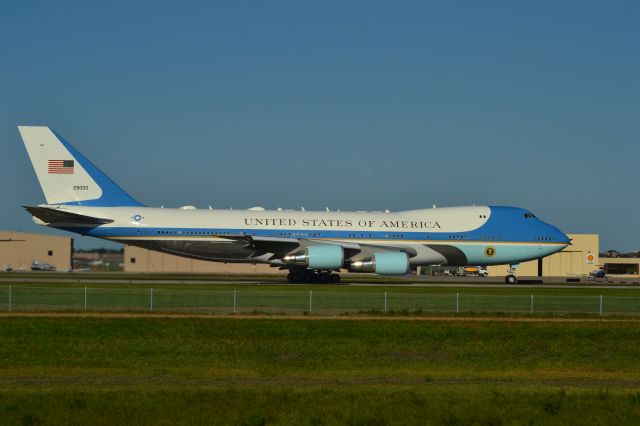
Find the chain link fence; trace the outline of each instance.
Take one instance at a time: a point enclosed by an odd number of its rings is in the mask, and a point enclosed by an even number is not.
[[[567,315],[572,314],[595,315],[640,315],[640,297],[629,297],[600,295],[566,296],[513,294],[513,295],[450,293],[443,294],[386,292],[382,293],[309,291],[206,290],[146,289],[127,289],[84,287],[68,288],[5,286],[0,288],[0,311],[31,312],[45,311],[116,312],[160,312],[221,314],[248,313],[337,315],[351,313],[396,313],[401,314],[424,313],[490,313]]]

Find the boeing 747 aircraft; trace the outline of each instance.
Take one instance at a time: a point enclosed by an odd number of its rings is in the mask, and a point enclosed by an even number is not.
[[[518,263],[551,255],[570,244],[569,238],[555,226],[543,222],[527,210],[513,207],[475,206],[424,209],[395,212],[351,212],[268,210],[258,207],[242,210],[197,209],[193,207],[171,208],[148,207],[136,200],[110,179],[56,132],[47,127],[35,126],[18,127],[46,199],[46,204],[25,207],[37,224],[189,258],[221,262],[263,263],[289,270],[289,282],[339,282],[341,270],[389,275],[402,275],[421,265],[510,265],[505,281],[514,284],[517,280],[514,271]]]

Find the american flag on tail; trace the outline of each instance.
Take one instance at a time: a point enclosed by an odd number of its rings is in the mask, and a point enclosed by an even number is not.
[[[48,160],[48,174],[74,174],[74,160]]]

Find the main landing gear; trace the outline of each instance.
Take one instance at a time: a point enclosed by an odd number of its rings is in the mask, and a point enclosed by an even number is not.
[[[291,283],[330,283],[335,284],[340,282],[340,275],[336,273],[329,271],[316,271],[305,269],[295,269],[290,271],[287,276],[287,280]]]
[[[517,284],[518,278],[517,280],[516,271],[519,264],[512,264],[508,270],[507,273],[508,274],[505,278],[505,283],[510,284]]]

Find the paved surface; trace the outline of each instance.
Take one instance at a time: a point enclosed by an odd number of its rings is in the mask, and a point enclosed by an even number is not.
[[[342,286],[369,286],[378,287],[383,286],[406,287],[445,288],[516,288],[577,289],[589,288],[594,289],[640,289],[640,283],[631,280],[616,282],[612,281],[608,284],[584,281],[580,283],[564,283],[560,279],[550,280],[541,283],[536,279],[522,279],[519,284],[514,285],[501,282],[491,278],[465,277],[443,277],[448,279],[443,283],[442,277],[428,277],[429,279],[401,282],[350,282],[338,284]],[[83,284],[119,284],[126,285],[135,284],[148,285],[152,284],[157,285],[280,285],[293,287],[297,284],[289,284],[285,279],[281,280],[253,280],[245,276],[239,276],[235,279],[205,279],[201,277],[173,279],[140,279],[132,278],[118,279],[116,274],[114,278],[92,277],[91,274],[65,275],[47,277],[16,274],[2,274],[0,278],[0,284],[58,283]],[[322,287],[327,284],[315,284]]]

